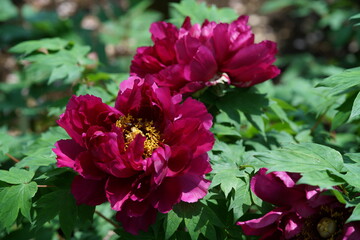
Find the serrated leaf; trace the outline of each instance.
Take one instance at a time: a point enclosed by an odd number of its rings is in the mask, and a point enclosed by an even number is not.
[[[262,114],[262,108],[268,106],[269,102],[266,95],[250,91],[245,91],[241,89],[234,89],[233,91],[228,93],[217,102],[216,103],[219,109],[223,110],[224,112],[228,114],[231,119],[233,115],[232,112],[235,110],[251,115],[258,115]],[[234,119],[232,120],[238,121],[238,119]]]
[[[0,181],[6,182],[10,184],[17,184],[26,183],[30,182],[34,175],[34,172],[26,170],[13,167],[9,169],[9,171],[4,170],[0,170]]]
[[[214,177],[211,184],[212,187],[216,186],[220,184],[220,186],[226,197],[232,191],[230,190],[237,188],[238,185],[241,180],[237,177],[237,175],[239,172],[240,171],[236,168],[231,168],[229,169],[225,169],[217,173]]]
[[[77,215],[77,207],[74,198],[69,190],[58,190],[53,192],[52,192],[42,196],[36,203],[37,210],[36,225],[37,227],[41,227],[44,223],[49,221],[56,217],[56,215],[59,215],[60,226],[62,230],[69,239],[74,228]]]
[[[18,167],[28,167],[31,169],[36,169],[41,166],[48,166],[52,164],[56,163],[55,154],[51,151],[54,146],[55,142],[61,139],[68,139],[69,137],[64,129],[60,127],[51,127],[48,131],[41,134],[42,135],[29,145],[25,152],[25,156],[20,162],[15,165]]]
[[[44,38],[46,39],[34,40],[26,41],[18,44],[11,48],[9,51],[13,53],[22,53],[26,55],[27,55],[37,50],[42,49],[40,48],[54,51],[62,49],[67,45],[69,44],[69,42],[65,40],[58,38]]]
[[[223,224],[210,207],[200,202],[193,203],[189,204],[189,203],[182,202],[176,205],[175,205],[173,209],[175,214],[179,217],[184,219],[185,225],[192,240],[198,239],[200,233],[210,234],[206,232],[212,232],[212,230],[207,228],[211,225],[215,225],[221,227],[225,226]],[[214,227],[209,227],[212,228]]]
[[[169,239],[175,232],[178,228],[183,219],[179,217],[178,216],[174,211],[171,211],[167,214],[166,219],[164,222],[165,234],[165,239]]]
[[[337,95],[350,89],[360,84],[360,67],[356,68],[354,68],[346,70],[342,73],[336,74],[327,78],[318,84],[318,86],[323,86],[331,88],[330,94],[333,95]]]
[[[20,43],[11,49],[12,52],[21,53],[25,53],[26,57],[22,58],[31,64],[25,66],[25,82],[29,84],[41,82],[47,80],[49,85],[55,81],[61,80],[65,83],[71,83],[81,77],[86,65],[95,64],[95,61],[88,58],[87,55],[91,48],[87,46],[82,46],[57,38],[46,39],[27,41]],[[37,49],[46,49],[45,53],[35,52]]]
[[[298,144],[291,144],[283,148],[278,149],[267,152],[257,154],[254,156],[267,165],[270,171],[278,171],[301,172],[328,170],[331,170],[339,172],[343,169],[343,160],[341,154],[337,151],[333,149],[323,145],[312,143],[302,143]]]
[[[9,153],[9,149],[13,146],[17,144],[18,141],[17,140],[14,136],[9,135],[6,127],[4,126],[0,128],[0,153],[4,155],[4,154]]]
[[[324,170],[326,171],[312,171],[303,173],[302,176],[297,183],[298,184],[306,184],[316,186],[318,186],[323,189],[328,189],[334,186],[336,186],[345,183],[345,180],[342,178],[333,174],[329,171]]]
[[[31,222],[30,210],[32,202],[31,200],[34,196],[37,191],[37,185],[34,181],[26,184],[22,184],[6,187],[0,189],[0,229],[4,228],[9,229],[14,223],[18,215],[20,209],[21,214],[25,217]]]
[[[96,96],[101,98],[103,102],[107,103],[114,99],[114,96],[112,95],[107,91],[103,88],[95,86],[91,86],[81,85],[77,91],[76,90],[76,95],[83,95],[88,94]]]
[[[230,8],[217,8],[215,5],[207,6],[205,2],[199,3],[193,0],[184,0],[179,3],[174,3],[170,4],[171,10],[170,8],[171,17],[170,22],[171,22],[177,25],[181,25],[184,18],[187,16],[191,17],[192,23],[202,23],[206,19],[213,21],[230,22],[234,20],[238,17],[234,10]]]
[[[251,205],[252,201],[251,200],[251,195],[248,181],[240,180],[236,189],[235,188],[234,196],[231,200],[231,202],[228,209],[232,209],[234,214],[234,221],[235,221],[245,214]]]
[[[345,168],[349,171],[344,175],[343,174],[342,178],[347,181],[347,183],[353,186],[360,188],[360,164],[356,163],[357,164],[350,164],[346,163],[344,164]]]

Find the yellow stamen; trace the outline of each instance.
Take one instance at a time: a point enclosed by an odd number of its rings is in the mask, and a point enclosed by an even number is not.
[[[122,128],[124,133],[125,143],[125,150],[138,134],[140,134],[144,137],[146,137],[144,144],[144,152],[143,157],[145,158],[151,156],[152,152],[157,148],[158,148],[161,141],[160,133],[155,127],[153,121],[148,121],[141,118],[135,118],[130,115],[126,115],[119,118],[116,122],[116,127]]]

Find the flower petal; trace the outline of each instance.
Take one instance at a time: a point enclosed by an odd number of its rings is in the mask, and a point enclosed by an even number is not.
[[[101,204],[106,201],[105,190],[104,192],[106,179],[98,180],[94,180],[86,179],[81,176],[75,176],[75,177],[72,183],[71,190],[71,191],[75,198],[77,204],[85,204],[93,206]]]
[[[55,143],[55,148],[52,149],[53,151],[57,156],[57,166],[60,167],[67,167],[74,168],[75,160],[80,153],[86,150],[86,149],[82,147],[73,140],[69,139],[70,140],[60,140]]]

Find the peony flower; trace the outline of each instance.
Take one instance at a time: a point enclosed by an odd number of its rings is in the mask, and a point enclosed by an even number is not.
[[[262,82],[278,75],[281,71],[272,64],[275,60],[276,48],[276,43],[269,41],[264,41],[254,44],[254,35],[247,24],[248,16],[241,16],[230,24],[205,21],[201,26],[197,24],[192,25],[188,16],[180,29],[169,23],[163,22],[157,22],[152,24],[150,30],[154,44],[153,46],[143,47],[138,48],[131,65],[130,70],[132,74],[142,77],[149,75],[153,75],[156,83],[160,86],[169,87],[173,92],[188,93],[192,93],[202,88],[224,82],[228,83],[237,87],[248,87]]]
[[[360,239],[360,222],[355,222],[345,223],[351,213],[352,208],[345,208],[345,205],[338,202],[334,196],[326,195],[321,195],[322,191],[317,187],[303,184],[296,185],[296,181],[300,179],[301,175],[296,173],[278,172],[273,172],[266,174],[267,169],[263,168],[251,179],[251,188],[254,193],[263,200],[278,206],[260,218],[237,223],[243,230],[246,235],[255,235],[260,236],[262,240],[288,239],[299,240],[316,240],[327,239],[335,240],[339,239],[346,240],[355,240]]]
[[[135,234],[140,230],[146,231],[149,225],[155,221],[157,212],[166,213],[172,209],[173,205],[182,201],[191,203],[197,201],[206,195],[210,182],[204,178],[205,174],[211,171],[207,151],[211,150],[214,142],[213,134],[209,130],[212,124],[212,117],[207,111],[203,104],[190,98],[181,103],[182,99],[180,95],[171,96],[169,89],[159,88],[155,85],[138,78],[131,78],[121,84],[120,90],[114,107],[108,106],[99,98],[91,95],[73,96],[70,100],[65,111],[60,117],[58,124],[65,129],[72,139],[58,141],[53,151],[57,154],[57,167],[69,167],[73,169],[79,174],[74,179],[72,185],[72,192],[78,204],[98,205],[106,201],[110,202],[112,208],[118,212],[116,216],[126,231]]]

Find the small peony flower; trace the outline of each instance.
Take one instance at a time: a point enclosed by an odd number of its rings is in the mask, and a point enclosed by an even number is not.
[[[100,98],[91,95],[73,96],[68,103],[65,113],[61,115],[58,124],[65,129],[72,139],[58,141],[54,150],[57,156],[57,167],[70,167],[80,174],[74,178],[72,185],[72,192],[78,204],[98,205],[106,201],[110,202],[112,208],[118,212],[116,216],[126,231],[135,234],[140,230],[146,231],[155,220],[157,211],[164,213],[169,212],[173,206],[181,201],[188,202],[195,202],[206,195],[210,182],[204,178],[205,174],[211,171],[207,151],[211,150],[214,142],[213,134],[209,130],[212,124],[212,117],[207,111],[203,104],[190,98],[181,103],[182,99],[180,95],[171,96],[169,89],[159,88],[155,85],[138,78],[131,78],[121,84],[120,90],[114,107],[104,104]]]
[[[289,239],[296,240],[321,240],[325,239],[332,240],[356,240],[360,239],[360,222],[355,222],[345,223],[351,213],[352,208],[345,208],[344,204],[339,203],[335,197],[327,195],[323,195],[318,187],[302,184],[296,185],[296,182],[300,179],[301,175],[296,173],[280,172],[273,172],[266,174],[267,169],[263,168],[251,179],[251,188],[254,193],[263,200],[278,206],[260,218],[237,223],[243,230],[246,235],[252,235],[261,236],[261,240]]]
[[[191,93],[208,86],[215,85],[219,83],[227,83],[239,87],[248,87],[262,82],[278,75],[280,71],[276,66],[272,65],[275,60],[276,48],[276,43],[269,41],[265,41],[255,44],[254,41],[254,35],[247,24],[248,16],[241,16],[230,24],[205,21],[201,26],[198,24],[191,25],[190,18],[186,18],[180,30],[170,23],[162,22],[152,23],[150,30],[152,36],[153,46],[143,47],[138,48],[131,65],[130,70],[132,74],[142,77],[149,75],[153,75],[156,83],[160,86],[169,87],[173,92],[187,93]]]

